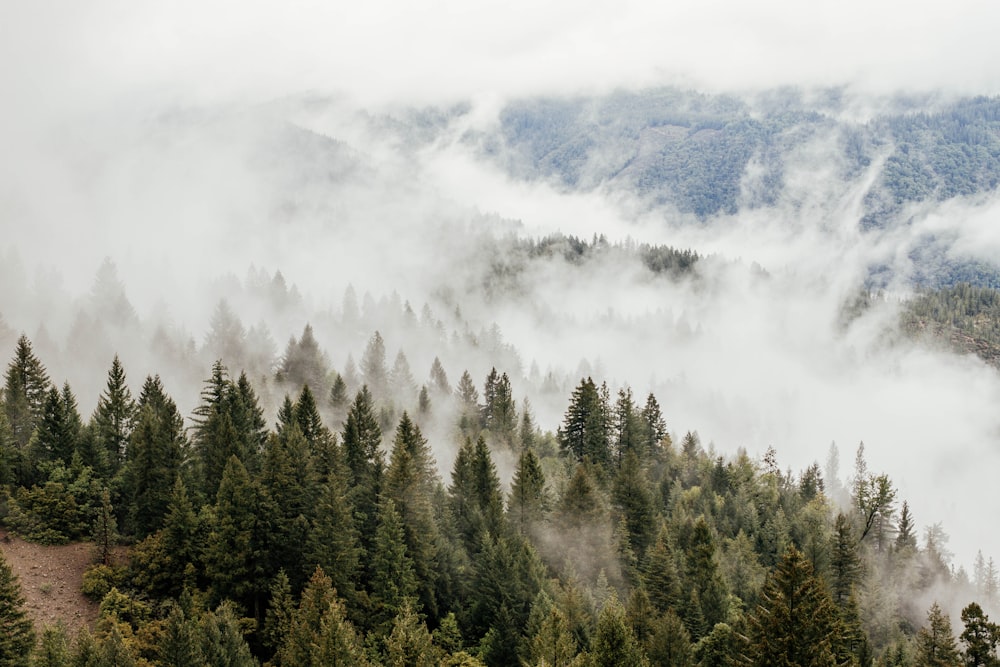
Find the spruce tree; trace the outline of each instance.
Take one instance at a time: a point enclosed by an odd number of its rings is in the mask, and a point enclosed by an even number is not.
[[[222,600],[227,598],[256,609],[255,602],[266,592],[268,580],[263,555],[265,536],[264,516],[261,516],[261,494],[238,458],[233,455],[225,468],[217,496],[214,523],[205,546],[205,572],[210,582],[214,600]]]
[[[364,383],[376,399],[384,399],[388,386],[388,372],[386,364],[386,355],[385,344],[380,333],[376,331],[370,339],[363,354],[361,362],[361,371]]]
[[[534,635],[530,638],[529,649],[530,665],[546,665],[550,667],[568,667],[574,664],[578,653],[578,647],[565,614],[556,606],[549,603],[548,610]]]
[[[179,605],[174,605],[168,615],[156,649],[161,667],[196,667],[207,666],[202,655],[198,627],[196,623],[187,617]]]
[[[529,447],[521,452],[511,485],[508,503],[508,515],[511,525],[523,535],[528,535],[531,529],[544,521],[551,508],[551,501],[545,485],[545,478],[538,458]]]
[[[200,649],[206,665],[213,667],[258,667],[258,661],[254,658],[246,641],[242,634],[237,616],[230,604],[223,604],[213,612],[204,613],[200,621],[200,627],[202,639]]]
[[[71,654],[69,641],[65,626],[60,622],[55,625],[47,626],[43,629],[40,641],[31,661],[31,667],[69,667],[71,663]]]
[[[416,613],[411,602],[407,600],[398,614],[393,620],[392,629],[385,643],[385,664],[389,667],[435,667],[440,664],[439,650],[433,645],[431,635],[425,624]]]
[[[3,403],[15,445],[22,450],[26,447],[35,429],[41,422],[44,412],[45,401],[50,385],[48,375],[44,366],[34,353],[30,341],[23,333],[17,340],[13,359],[9,362],[5,375],[4,399]]]
[[[916,640],[917,646],[916,663],[922,667],[958,667],[961,663],[950,621],[936,601],[928,611],[927,622],[918,632]]]
[[[995,667],[1000,664],[997,654],[997,645],[1000,641],[1000,626],[990,621],[988,617],[978,603],[972,602],[961,611],[961,619],[964,625],[960,638],[965,647],[964,656],[964,664],[968,667]]]
[[[10,566],[0,552],[0,667],[27,667],[30,653],[35,644],[35,636],[31,621],[24,607],[25,601],[17,578]]]
[[[187,451],[187,445],[182,418],[173,400],[165,394],[158,376],[147,378],[140,397],[137,422],[129,438],[127,466],[125,472],[125,494],[128,501],[128,533],[142,537],[154,532],[162,525],[175,481],[181,474]]]
[[[372,551],[369,555],[370,587],[370,597],[372,602],[371,627],[379,631],[386,632],[391,626],[392,620],[401,610],[408,599],[415,598],[418,588],[418,584],[412,560],[407,551],[403,524],[392,499],[384,498],[378,505],[378,524]]]
[[[355,523],[364,553],[370,552],[378,519],[378,501],[382,487],[385,463],[380,449],[382,434],[375,412],[371,394],[366,385],[357,394],[346,419],[342,436],[344,460],[346,464],[347,483],[350,501],[355,513]]]
[[[440,537],[434,514],[434,495],[439,482],[431,451],[419,429],[404,412],[397,428],[386,476],[385,492],[393,500],[402,520],[407,551],[411,558],[418,584],[418,596],[424,613],[436,620],[438,608],[435,592],[437,569],[437,550]]]
[[[652,626],[652,634],[647,645],[647,653],[651,662],[656,665],[670,665],[674,667],[692,667],[694,660],[692,646],[689,635],[682,621],[672,609],[668,609],[654,620]]]
[[[612,596],[605,604],[599,615],[597,626],[591,648],[591,664],[595,667],[644,667],[650,665],[643,650],[626,621],[624,610],[617,598]]]
[[[834,666],[840,634],[837,610],[822,582],[815,577],[810,562],[792,545],[786,551],[781,561],[769,577],[761,594],[761,601],[750,620],[750,645],[748,651],[751,665],[758,667],[790,667],[795,665]]]
[[[125,372],[119,359],[116,354],[109,371],[106,387],[98,400],[97,406],[91,420],[98,451],[102,453],[100,460],[89,462],[96,469],[109,476],[115,474],[125,462],[128,443],[135,421],[137,408],[127,384]]]

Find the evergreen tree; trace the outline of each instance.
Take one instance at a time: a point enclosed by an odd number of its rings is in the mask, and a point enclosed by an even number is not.
[[[585,456],[592,462],[608,467],[611,462],[609,431],[608,408],[600,391],[591,378],[587,377],[581,381],[572,394],[570,405],[565,415],[559,444],[581,461]]]
[[[278,663],[286,667],[296,667],[323,664],[314,661],[319,643],[322,627],[322,619],[336,599],[336,593],[332,588],[330,579],[321,568],[317,567],[303,590],[299,606],[287,621],[287,629],[285,638],[277,655]]]
[[[916,640],[917,646],[916,664],[922,667],[956,667],[961,664],[949,618],[935,601],[927,613],[927,624],[918,631]]]
[[[331,406],[337,414],[343,414],[347,410],[349,400],[348,391],[348,387],[342,375],[337,372],[331,387],[329,398]]]
[[[481,420],[482,426],[504,441],[509,444],[513,436],[517,420],[516,407],[512,394],[510,382],[506,373],[499,374],[494,366],[485,382],[483,396],[484,402],[481,408]]]
[[[364,384],[378,400],[384,398],[388,387],[388,373],[386,363],[386,353],[384,341],[380,333],[377,330],[369,340],[361,360],[361,371]]]
[[[28,667],[30,654],[35,642],[35,634],[30,620],[24,607],[25,603],[18,580],[8,563],[0,552],[0,667]]]
[[[324,667],[366,667],[368,663],[359,637],[354,627],[347,618],[346,611],[342,603],[335,599],[329,605],[320,622],[319,634],[315,647],[315,658],[312,664]]]
[[[626,620],[624,610],[615,596],[605,603],[600,613],[594,638],[591,647],[591,662],[594,667],[641,667],[650,664]]]
[[[418,595],[423,611],[433,619],[437,619],[437,603],[435,594],[437,566],[437,547],[440,537],[434,515],[433,501],[435,490],[439,483],[430,448],[418,428],[404,412],[397,428],[386,477],[385,492],[393,500],[402,520],[407,551],[412,561],[418,585]]]
[[[243,464],[233,455],[225,468],[217,496],[214,523],[205,548],[205,573],[210,581],[214,599],[221,600],[228,598],[256,610],[259,599],[267,590],[267,574],[264,561],[265,529],[262,520],[260,492],[251,480]]]
[[[34,451],[32,457],[36,464],[45,461],[61,461],[64,466],[71,463],[79,441],[82,428],[82,423],[78,412],[76,400],[68,383],[64,383],[62,393],[54,386],[47,392],[42,418],[37,428]]]
[[[117,523],[115,517],[114,510],[111,504],[109,489],[103,488],[101,495],[101,505],[97,510],[92,537],[96,552],[98,562],[109,567],[112,563],[113,548],[118,541]]]
[[[325,396],[330,390],[329,377],[329,363],[315,338],[311,324],[306,324],[300,337],[297,341],[294,336],[288,342],[285,353],[280,360],[276,375],[277,381],[294,391],[299,391],[302,386],[308,385],[321,396]]]
[[[612,426],[617,465],[621,465],[624,457],[629,452],[633,452],[639,460],[644,459],[646,452],[646,443],[643,438],[643,426],[641,415],[635,405],[631,388],[625,387],[619,390],[612,414]]]
[[[223,604],[213,612],[205,613],[200,620],[201,638],[201,652],[206,665],[213,667],[258,667],[258,662],[253,656],[248,645],[241,632],[238,619],[231,605]]]
[[[629,546],[641,560],[652,540],[655,524],[653,520],[654,506],[653,494],[640,463],[639,454],[633,449],[629,449],[624,455],[613,481],[613,500],[616,510],[624,520],[628,535]]]
[[[529,646],[530,665],[546,665],[550,667],[569,667],[574,664],[578,653],[578,648],[565,614],[556,606],[548,603],[548,610],[535,633],[531,638]]]
[[[187,447],[182,418],[171,398],[165,394],[158,376],[147,378],[139,400],[137,421],[129,439],[127,467],[125,473],[125,494],[128,501],[129,533],[142,537],[154,532],[162,525],[175,481],[182,471]]]
[[[370,620],[373,628],[384,631],[389,628],[393,618],[399,613],[407,599],[414,598],[417,592],[418,583],[411,558],[407,552],[403,525],[394,503],[390,498],[384,498],[378,507],[378,525],[376,531],[373,551],[370,555],[370,596],[373,608]]]
[[[904,501],[902,507],[898,524],[895,545],[897,553],[907,553],[911,554],[916,552],[917,544],[916,527],[907,501]]]
[[[1000,626],[991,622],[978,603],[972,602],[961,611],[961,619],[965,627],[959,638],[965,646],[964,657],[964,664],[968,667],[995,667],[1000,664],[1000,660],[997,656],[997,645],[1000,641]]]
[[[440,396],[446,396],[451,394],[451,389],[446,372],[438,357],[435,357],[432,363],[430,371],[431,388]]]
[[[272,571],[276,571],[280,567],[287,567],[293,588],[298,590],[308,573],[305,558],[309,521],[313,514],[316,502],[317,488],[308,444],[297,423],[293,423],[276,434],[269,437],[264,454],[260,482],[261,491],[268,501],[266,505],[271,512],[273,523],[270,527],[269,540],[276,547],[269,550],[273,558],[279,559],[281,563],[273,563]]]
[[[849,598],[854,587],[858,584],[861,574],[861,566],[860,557],[857,551],[858,542],[853,533],[851,523],[848,517],[842,513],[838,513],[834,527],[830,572],[832,587],[832,594],[834,602],[840,607],[844,606]]]
[[[102,454],[101,458],[92,462],[84,461],[109,476],[117,472],[126,460],[127,446],[135,421],[137,408],[126,382],[125,373],[117,354],[109,371],[106,387],[99,399],[91,421],[93,425],[98,449]]]
[[[435,667],[440,664],[439,650],[433,645],[431,635],[424,623],[415,612],[411,603],[407,600],[393,621],[391,632],[386,639],[386,664],[390,667]]]
[[[749,656],[751,665],[763,667],[777,667],[799,665],[834,666],[840,631],[836,609],[825,588],[815,576],[808,560],[793,546],[788,548],[779,564],[769,577],[761,594],[761,602],[750,620],[750,637]]]
[[[657,400],[651,392],[647,397],[646,402],[641,412],[641,436],[644,451],[650,454],[659,452],[661,441],[667,437],[667,427]]]
[[[544,521],[550,509],[551,501],[545,485],[545,478],[538,458],[530,448],[525,448],[520,455],[511,485],[508,504],[508,516],[512,525],[521,534],[527,536],[532,528]]]
[[[69,667],[71,658],[70,648],[65,626],[61,622],[56,625],[46,626],[43,630],[40,643],[33,656],[30,667]]]
[[[320,489],[320,495],[306,543],[305,560],[307,567],[321,567],[325,572],[329,572],[335,588],[342,597],[349,601],[354,600],[355,584],[359,569],[361,549],[349,499],[349,493],[343,475],[338,473],[329,476]]]
[[[17,341],[13,358],[9,363],[5,373],[4,404],[8,423],[16,446],[20,451],[26,447],[35,429],[43,419],[46,397],[50,386],[50,382],[45,367],[35,355],[30,342],[26,336],[22,334]]]
[[[234,368],[244,368],[247,361],[246,346],[246,331],[242,324],[225,299],[220,299],[216,306],[209,323],[209,331],[206,337],[204,349],[210,354],[210,358],[219,360]]]
[[[673,667],[692,667],[694,663],[692,647],[689,635],[682,621],[672,609],[668,609],[653,621],[652,634],[647,646],[647,653],[651,663],[655,665],[669,665]]]
[[[174,604],[168,615],[157,648],[159,663],[162,667],[199,667],[206,664],[202,655],[197,624],[188,618],[180,606]]]
[[[388,375],[388,382],[390,395],[396,400],[402,401],[404,405],[410,405],[414,394],[416,393],[416,385],[411,372],[407,358],[403,352],[399,351],[396,357],[392,368]]]
[[[199,532],[200,524],[182,478],[178,477],[173,486],[162,530],[162,544],[164,551],[168,556],[163,575],[165,585],[169,594],[178,595],[185,586],[195,584],[191,579],[201,563],[201,546]]]
[[[363,387],[356,396],[345,421],[342,439],[350,501],[355,513],[355,523],[364,554],[370,552],[377,522],[377,509],[384,471],[383,455],[380,449],[382,433],[375,415],[372,397],[367,387]]]

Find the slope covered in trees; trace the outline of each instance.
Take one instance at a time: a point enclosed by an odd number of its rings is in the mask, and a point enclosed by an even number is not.
[[[479,391],[467,371],[453,391],[441,363],[432,365],[426,399],[361,387],[347,405],[339,403],[336,378],[317,351],[303,373],[334,376],[326,396],[317,398],[304,382],[290,389],[269,428],[251,382],[219,362],[209,369],[191,427],[182,428],[173,398],[157,377],[148,377],[133,400],[126,368],[113,360],[102,399],[89,421],[79,415],[68,386],[56,391],[30,341],[22,336],[8,365],[0,446],[5,471],[5,526],[31,539],[54,542],[92,538],[97,554],[83,589],[101,603],[101,618],[93,631],[72,639],[57,627],[45,630],[37,647],[40,664],[139,664],[170,665],[509,664],[796,664],[921,665],[930,660],[996,660],[997,631],[987,615],[996,608],[997,572],[992,560],[980,557],[972,577],[950,566],[945,533],[937,524],[922,532],[888,474],[869,471],[862,445],[846,486],[838,478],[835,449],[825,473],[816,464],[796,474],[780,469],[774,451],[755,461],[742,452],[724,458],[702,444],[695,432],[671,433],[669,407],[585,376],[564,399],[564,418],[555,433],[539,430],[507,374],[491,370]],[[22,443],[9,425],[34,384],[45,402]],[[16,583],[0,576],[0,623],[21,623]],[[12,629],[2,654],[23,665],[32,636]],[[128,544],[129,564],[120,566],[99,554],[115,543]],[[372,337],[363,367],[378,377],[378,339]],[[964,630],[955,631],[944,608],[961,608]],[[507,483],[497,465],[515,461]],[[111,414],[132,415],[112,428]]]

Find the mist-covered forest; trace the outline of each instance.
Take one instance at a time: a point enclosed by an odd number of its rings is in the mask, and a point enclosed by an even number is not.
[[[997,233],[1000,121],[993,6],[966,0],[909,11],[865,3],[812,12],[782,0],[723,7],[693,3],[460,3],[313,4],[55,2],[6,6],[0,18],[0,146],[0,531],[0,553],[27,545],[50,554],[84,545],[92,560],[77,585],[96,609],[96,620],[46,626],[20,596],[17,573],[0,559],[0,666],[223,665],[997,665],[999,636],[995,473],[1000,465],[1000,237]]]

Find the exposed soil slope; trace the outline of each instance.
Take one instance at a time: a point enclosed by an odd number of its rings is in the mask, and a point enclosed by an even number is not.
[[[75,637],[80,628],[86,625],[92,628],[98,616],[98,605],[85,597],[81,592],[82,573],[94,561],[93,545],[84,543],[55,546],[44,546],[23,541],[0,530],[0,550],[20,582],[28,611],[38,631],[61,620],[67,627],[70,637]]]

